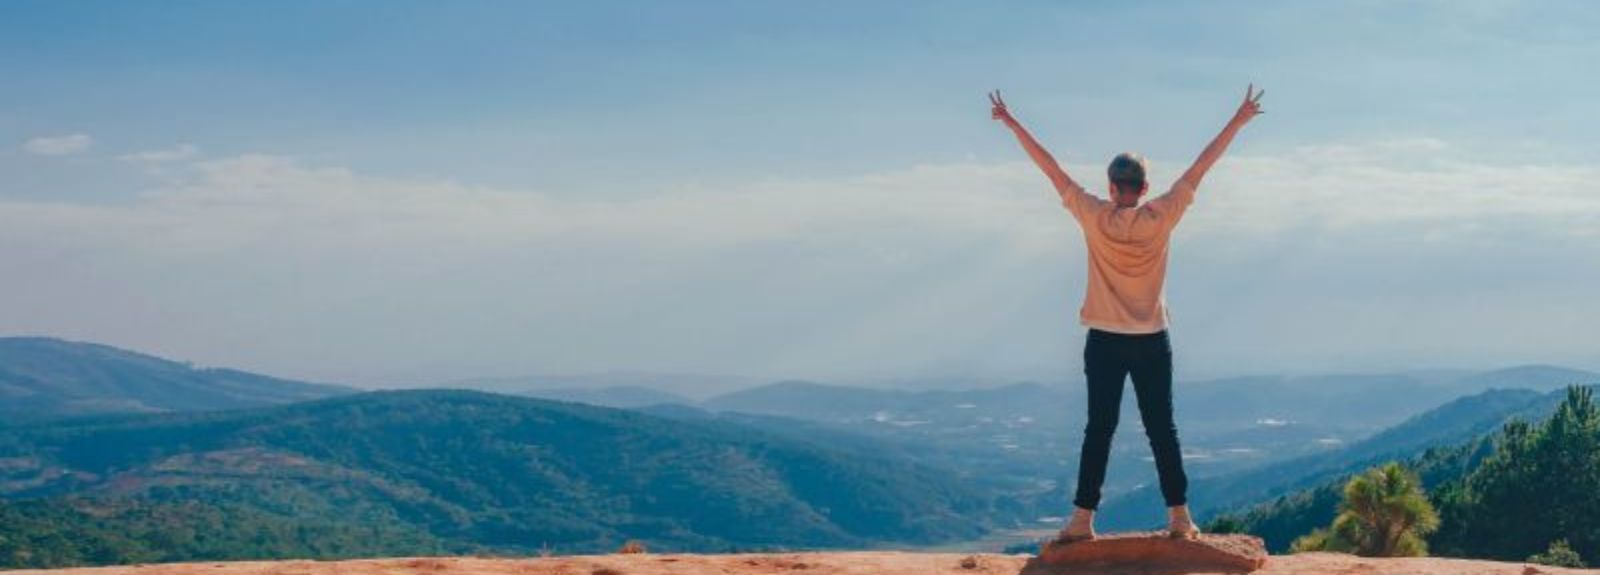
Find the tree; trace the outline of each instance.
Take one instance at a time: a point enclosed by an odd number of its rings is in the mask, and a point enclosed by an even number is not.
[[[1600,409],[1595,405],[1592,388],[1575,386],[1567,388],[1565,398],[1550,417],[1536,425],[1519,420],[1507,423],[1498,435],[1495,452],[1460,483],[1441,494],[1440,509],[1447,522],[1433,540],[1435,546],[1463,554],[1515,561],[1548,550],[1551,542],[1565,538],[1574,552],[1587,557],[1600,556],[1600,497],[1594,495],[1600,492]]]
[[[1208,533],[1221,534],[1226,534],[1245,533],[1244,526],[1239,519],[1229,516],[1216,517],[1204,527],[1204,531]]]
[[[1330,527],[1317,530],[1295,541],[1291,548],[1295,552],[1321,550],[1347,552],[1365,556],[1418,556],[1426,554],[1426,544],[1422,537],[1438,528],[1439,519],[1422,488],[1418,476],[1398,463],[1390,463],[1370,469],[1352,478],[1345,486],[1338,514]]]

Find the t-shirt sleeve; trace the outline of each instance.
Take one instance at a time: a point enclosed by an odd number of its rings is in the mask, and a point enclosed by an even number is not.
[[[1063,204],[1074,217],[1080,221],[1093,212],[1105,201],[1088,193],[1080,186],[1073,183],[1060,191]]]
[[[1149,208],[1162,215],[1163,220],[1167,222],[1169,227],[1175,225],[1193,201],[1196,193],[1195,187],[1182,180],[1175,182],[1169,191],[1151,200],[1146,204]]]

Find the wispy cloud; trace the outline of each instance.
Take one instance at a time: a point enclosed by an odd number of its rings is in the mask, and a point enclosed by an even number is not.
[[[858,176],[816,180],[765,180],[727,189],[672,188],[639,199],[603,200],[466,186],[446,180],[404,180],[359,174],[343,168],[309,166],[288,156],[246,155],[188,164],[188,176],[167,187],[144,193],[140,205],[117,208],[116,218],[137,219],[182,215],[193,227],[221,221],[214,232],[244,239],[261,232],[250,221],[287,222],[305,227],[292,235],[335,240],[341,235],[387,238],[407,244],[415,237],[453,237],[471,246],[556,241],[686,253],[785,242],[831,244],[831,239],[926,234],[938,238],[989,239],[1017,247],[1061,246],[1061,235],[1075,229],[1034,167],[1024,162],[924,165]],[[1600,167],[1585,165],[1499,165],[1477,161],[1437,140],[1418,139],[1301,147],[1278,154],[1230,158],[1212,174],[1181,230],[1189,235],[1294,233],[1307,228],[1347,228],[1393,224],[1411,225],[1418,235],[1510,220],[1551,225],[1550,233],[1588,235],[1600,218]],[[144,152],[134,157],[166,162],[192,156],[197,148],[186,145],[171,150]],[[1159,187],[1183,166],[1159,161],[1153,176]],[[1094,188],[1100,165],[1069,166]]]
[[[1415,224],[1419,232],[1444,232],[1465,226],[1515,221],[1548,226],[1556,234],[1592,235],[1600,232],[1600,166],[1589,164],[1505,164],[1473,157],[1466,151],[1432,138],[1409,139],[1297,147],[1277,155],[1230,157],[1202,193],[1205,204],[1194,213],[1196,227],[1218,230],[1291,232],[1308,226],[1345,228],[1382,224]]]
[[[77,154],[88,150],[92,145],[94,141],[90,135],[81,133],[76,133],[67,135],[32,138],[23,144],[23,149],[31,154],[47,156],[59,156]]]
[[[189,143],[181,143],[171,148],[147,150],[118,156],[119,160],[136,163],[147,164],[157,164],[168,163],[192,159],[199,154],[199,147]]]
[[[87,332],[162,320],[172,335],[235,333],[237,340],[197,337],[172,347],[214,351],[207,361],[225,363],[238,345],[308,370],[305,359],[337,350],[340,365],[429,365],[457,368],[505,361],[488,350],[518,349],[529,370],[575,371],[622,367],[799,375],[824,372],[913,371],[931,366],[988,368],[1063,362],[1062,339],[1075,332],[1084,263],[1076,226],[1032,166],[1025,163],[926,165],[843,178],[761,181],[725,188],[675,188],[628,200],[595,199],[375,176],[278,156],[250,155],[205,161],[174,161],[176,178],[126,204],[0,201],[0,260],[43,262],[1,292],[0,313],[16,326],[48,308],[48,322],[78,325]],[[1272,155],[1230,157],[1217,167],[1178,233],[1171,293],[1184,333],[1206,337],[1186,352],[1218,362],[1265,361],[1255,350],[1272,347],[1284,364],[1398,356],[1437,361],[1501,354],[1517,362],[1589,353],[1561,327],[1600,319],[1576,286],[1599,280],[1600,256],[1578,248],[1600,231],[1600,171],[1587,165],[1511,165],[1479,161],[1443,141],[1404,140],[1299,148]],[[86,285],[115,286],[115,301],[77,292]],[[1157,160],[1155,181],[1167,181],[1182,166]],[[1092,183],[1103,166],[1069,166]],[[1356,336],[1360,333],[1390,333],[1380,346]]]

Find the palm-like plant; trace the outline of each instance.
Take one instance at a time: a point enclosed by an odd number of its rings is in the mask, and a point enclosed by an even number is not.
[[[1419,477],[1399,464],[1391,462],[1353,477],[1345,486],[1339,513],[1330,529],[1321,529],[1294,542],[1294,551],[1324,550],[1349,552],[1366,556],[1417,556],[1426,554],[1426,544],[1422,536],[1438,528],[1439,522],[1437,514],[1423,492]]]

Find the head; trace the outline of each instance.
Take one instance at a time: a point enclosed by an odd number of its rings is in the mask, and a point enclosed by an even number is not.
[[[1117,207],[1135,207],[1148,188],[1146,176],[1146,161],[1144,157],[1136,153],[1126,152],[1115,156],[1108,168],[1109,190],[1112,201]]]

